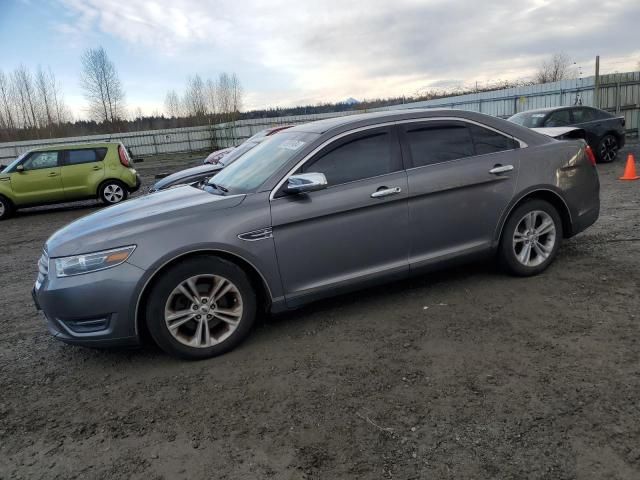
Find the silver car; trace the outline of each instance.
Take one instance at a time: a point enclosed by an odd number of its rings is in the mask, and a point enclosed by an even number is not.
[[[206,358],[229,351],[248,335],[259,311],[280,312],[331,295],[434,270],[453,260],[495,255],[508,273],[520,276],[539,274],[554,260],[562,239],[575,235],[595,222],[599,214],[599,181],[593,158],[583,140],[559,141],[513,123],[476,113],[451,110],[405,110],[328,119],[291,128],[258,145],[199,188],[185,185],[119,204],[83,218],[59,230],[46,242],[33,295],[55,337],[69,343],[94,346],[138,344],[145,331],[165,352],[187,358]]]

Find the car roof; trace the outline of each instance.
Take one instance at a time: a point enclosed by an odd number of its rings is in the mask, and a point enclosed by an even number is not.
[[[357,114],[325,119],[296,126],[286,131],[297,132],[323,134],[333,134],[351,130],[362,127],[373,126],[386,123],[413,119],[417,120],[441,117],[474,121],[517,137],[527,143],[544,143],[548,137],[516,124],[500,118],[472,111],[453,109],[421,109],[411,109],[391,110],[361,114]]]
[[[48,145],[31,149],[30,151],[40,151],[63,150],[77,149],[94,148],[107,148],[107,147],[120,144],[120,142],[91,142],[89,143],[63,144]]]
[[[518,114],[543,113],[549,113],[555,111],[571,109],[576,108],[584,108],[598,110],[593,107],[588,106],[584,105],[574,105],[570,106],[565,106],[547,107],[535,109],[527,110],[522,112],[518,112]]]

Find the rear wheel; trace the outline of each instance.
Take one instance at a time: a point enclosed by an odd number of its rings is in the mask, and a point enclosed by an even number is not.
[[[4,197],[0,196],[0,220],[3,220],[10,217],[12,215],[13,211],[13,206],[9,200]]]
[[[204,359],[228,352],[240,343],[249,333],[255,321],[256,313],[256,294],[243,270],[231,262],[215,257],[199,257],[186,260],[176,265],[165,272],[154,286],[148,300],[146,321],[151,336],[164,351],[172,355],[189,359]]]
[[[99,192],[99,196],[102,201],[103,202],[110,205],[118,203],[127,199],[128,191],[126,187],[123,183],[116,180],[108,180],[101,185]]]
[[[499,255],[502,265],[512,274],[520,276],[529,276],[538,274],[547,268],[553,261],[556,255],[563,236],[562,223],[559,213],[551,204],[543,200],[535,199],[523,203],[512,212],[504,227],[499,249]]]
[[[602,138],[598,144],[597,148],[598,160],[603,163],[609,163],[614,161],[617,155],[619,148],[617,139],[614,135],[608,134]]]

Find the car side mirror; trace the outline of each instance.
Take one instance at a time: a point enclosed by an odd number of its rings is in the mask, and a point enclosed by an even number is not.
[[[19,172],[24,172],[24,167],[23,165],[19,165],[16,167],[16,171]]]
[[[293,175],[288,178],[288,181],[284,191],[289,194],[306,193],[324,189],[328,186],[325,175],[322,173],[305,173],[303,174]]]

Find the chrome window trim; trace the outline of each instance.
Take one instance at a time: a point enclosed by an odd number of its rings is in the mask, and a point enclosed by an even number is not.
[[[299,161],[293,168],[289,170],[270,192],[269,201],[273,201],[276,194],[291,175],[307,162],[321,150],[330,144],[346,136],[364,131],[382,127],[395,126],[412,123],[435,121],[459,121],[464,122],[488,129],[502,135],[515,140],[520,144],[520,148],[525,148],[529,145],[520,139],[490,126],[473,120],[459,117],[452,117],[446,116],[444,117],[434,117],[409,119],[379,123],[365,126],[343,132],[328,139],[321,144]],[[407,171],[414,168],[420,167],[412,167],[404,170]],[[464,158],[472,158],[480,155],[476,155],[472,157],[461,157]]]
[[[397,122],[395,124],[414,123],[428,121],[450,120],[459,121],[472,124],[490,130],[508,138],[515,140],[520,144],[520,148],[524,148],[529,147],[527,143],[516,137],[500,130],[485,124],[472,120],[464,118],[454,117],[432,117],[434,118],[413,119],[409,119]]]

